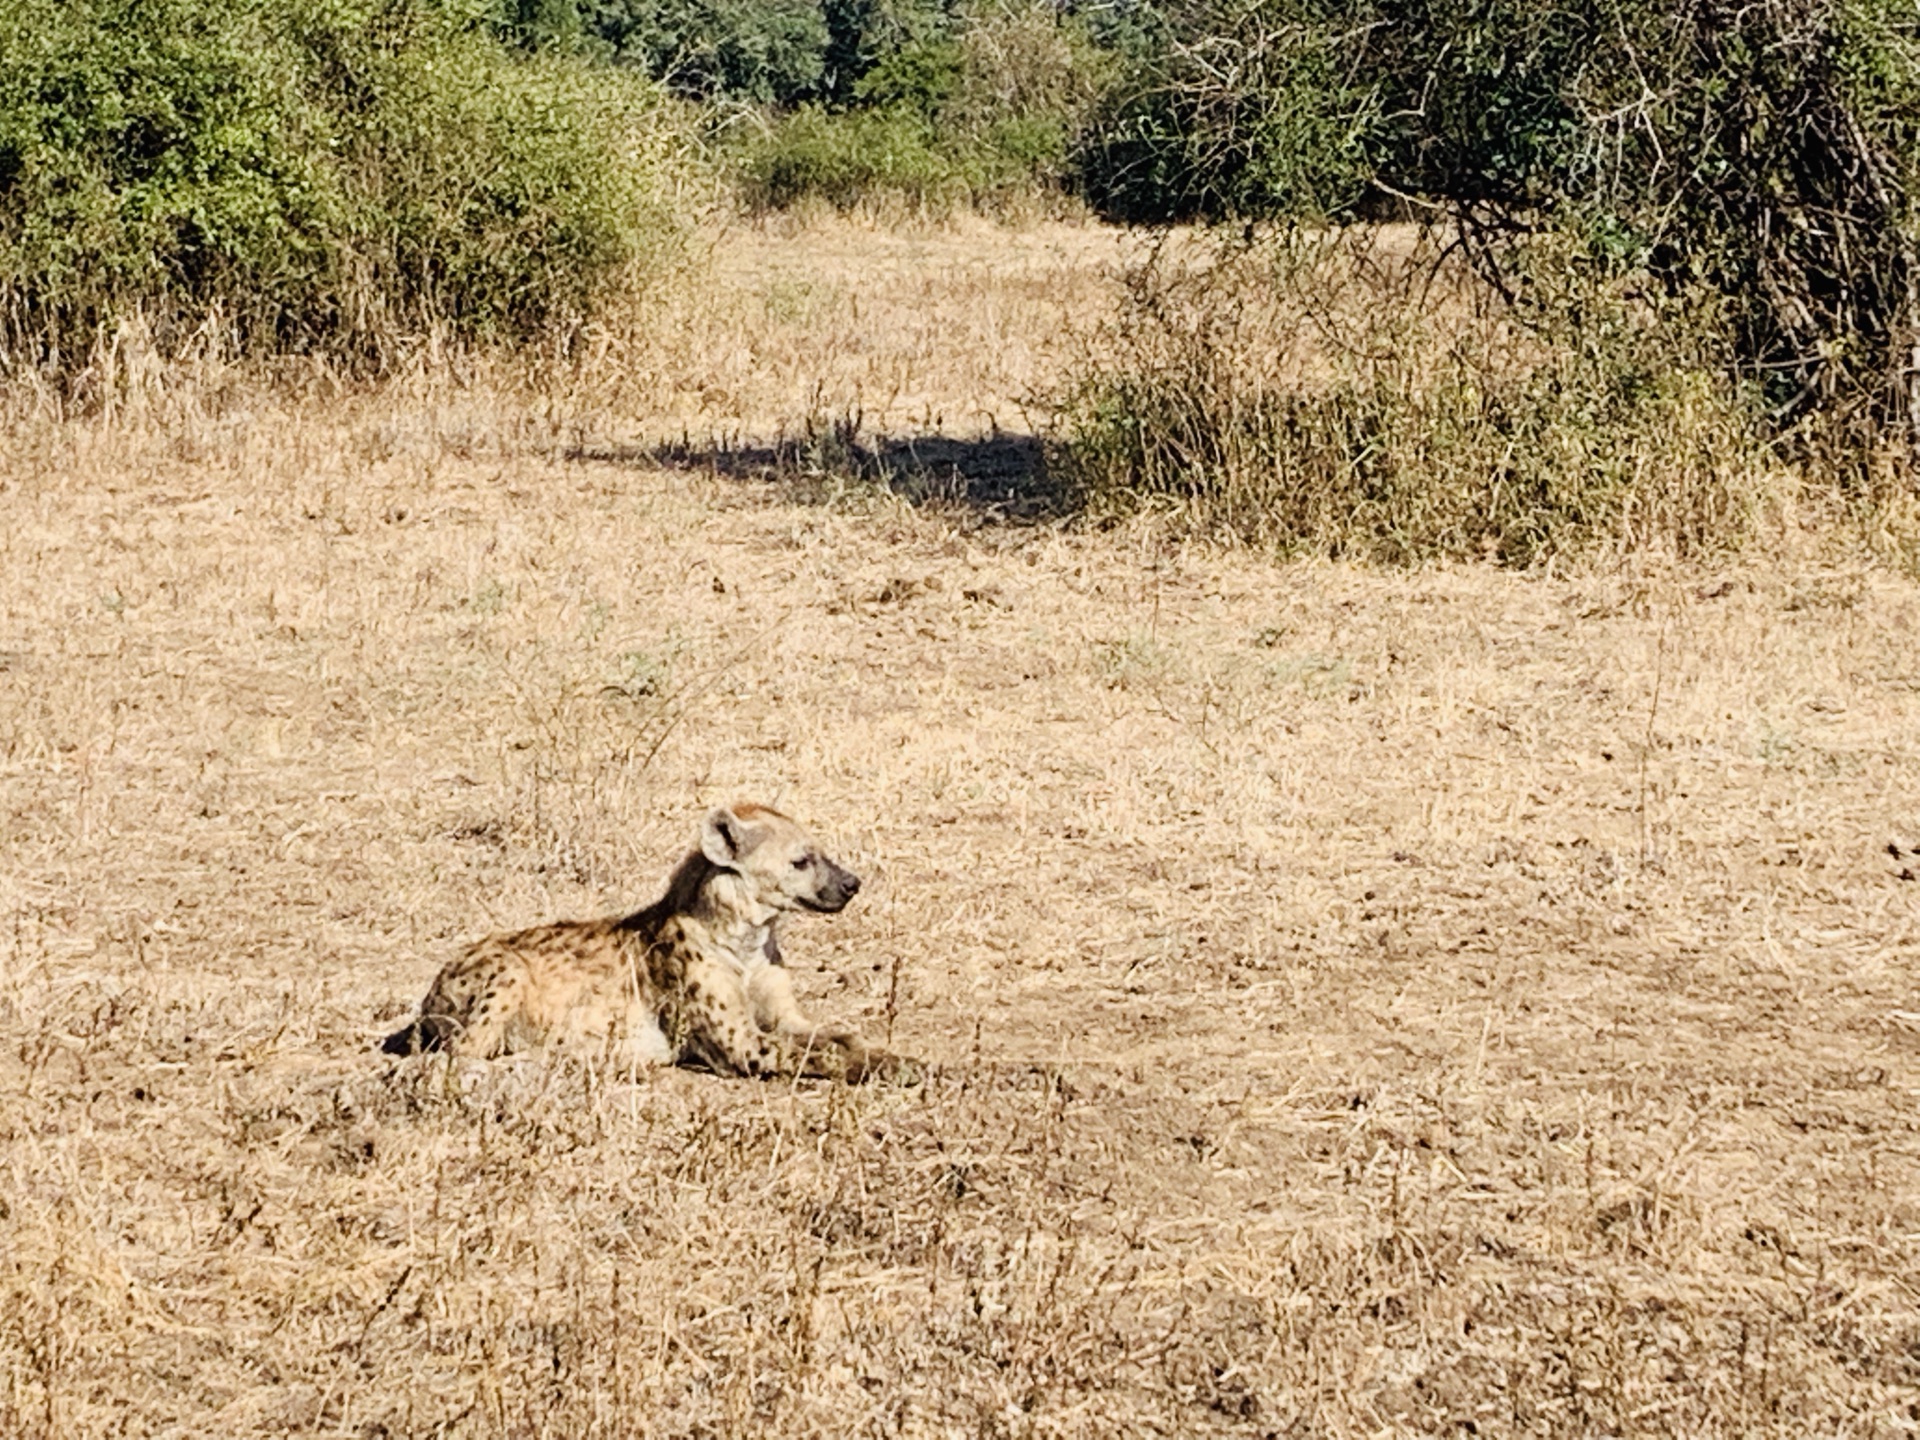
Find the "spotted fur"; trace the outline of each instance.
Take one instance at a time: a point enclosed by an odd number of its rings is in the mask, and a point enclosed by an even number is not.
[[[675,870],[661,899],[629,916],[552,924],[480,940],[441,970],[412,1022],[385,1040],[383,1050],[400,1056],[433,1049],[483,1059],[549,1043],[608,1051],[628,1068],[684,1062],[739,1076],[808,1075],[858,1081],[906,1063],[866,1048],[852,1032],[819,1028],[800,1011],[776,936],[782,917],[795,910],[837,913],[858,893],[859,878],[833,861],[797,822],[765,806],[715,808],[702,821],[698,846]]]

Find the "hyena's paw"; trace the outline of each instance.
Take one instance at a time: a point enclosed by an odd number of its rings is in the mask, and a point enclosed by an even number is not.
[[[813,1078],[853,1079],[866,1065],[868,1052],[853,1032],[841,1030],[815,1030],[793,1035],[789,1041],[787,1066],[791,1074]]]
[[[851,1083],[887,1084],[907,1087],[918,1086],[927,1079],[928,1068],[918,1060],[891,1052],[863,1047],[862,1059],[857,1073],[850,1071],[846,1078]]]

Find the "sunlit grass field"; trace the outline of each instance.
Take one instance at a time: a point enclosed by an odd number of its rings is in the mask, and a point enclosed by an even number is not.
[[[655,305],[651,344],[582,351],[534,377],[454,356],[370,390],[314,373],[182,373],[122,351],[111,403],[76,420],[21,402],[0,460],[0,1433],[24,1436],[1904,1435],[1920,1429],[1920,880],[1920,587],[1837,541],[1783,534],[1724,564],[1365,570],[1182,543],[1150,519],[1091,527],[1049,509],[1036,403],[1115,295],[1124,242],[1090,225],[879,227],[820,221],[720,231]],[[560,1055],[458,1065],[373,1052],[457,946],[488,931],[635,907],[654,897],[707,805],[736,798],[790,810],[869,883],[844,915],[797,920],[786,944],[807,1008],[928,1062],[917,1087],[738,1082],[680,1070],[629,1077]]]

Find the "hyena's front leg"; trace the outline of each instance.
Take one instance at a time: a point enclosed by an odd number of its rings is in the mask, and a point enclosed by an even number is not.
[[[753,972],[746,987],[756,1023],[762,1031],[787,1040],[805,1056],[795,1073],[843,1077],[853,1082],[885,1078],[909,1080],[919,1072],[914,1062],[865,1045],[853,1031],[819,1027],[800,1010],[793,994],[790,972],[783,966],[768,966]]]
[[[671,1027],[679,1057],[694,1060],[719,1072],[759,1078],[786,1075],[858,1080],[866,1070],[866,1051],[852,1034],[815,1029],[801,1016],[788,989],[775,988],[751,995],[738,976],[717,966],[702,965],[689,970],[680,1007]],[[762,1028],[761,1014],[779,1017],[771,1028]]]
[[[818,1028],[799,1008],[793,992],[791,973],[781,964],[762,966],[750,973],[747,983],[747,995],[757,1025],[763,1030],[794,1034],[809,1033]]]
[[[778,1027],[764,1030],[758,1022],[758,1004],[737,975],[716,966],[694,966],[687,971],[684,994],[668,1028],[678,1059],[691,1060],[725,1075],[812,1075],[829,1079],[851,1079],[860,1073],[866,1053],[851,1036],[803,1027],[799,1033]],[[790,991],[785,998],[793,1016],[800,1016]]]
[[[739,1014],[711,1015],[696,1019],[686,1038],[682,1053],[716,1070],[760,1079],[780,1075],[844,1079],[857,1082],[865,1077],[869,1067],[869,1054],[857,1038],[847,1032],[762,1030],[743,1006]]]

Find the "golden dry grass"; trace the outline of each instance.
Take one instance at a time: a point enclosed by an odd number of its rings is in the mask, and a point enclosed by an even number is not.
[[[557,400],[424,374],[373,396],[132,384],[112,417],[14,420],[0,486],[0,1425],[6,1435],[1900,1435],[1920,1427],[1920,891],[1883,847],[1920,841],[1920,589],[1838,562],[1551,578],[1472,569],[1378,574],[1166,546],[1153,531],[1016,526],[850,484],[829,495],[650,463],[645,446],[683,431],[763,442],[824,404],[899,433],[1015,425],[1021,391],[1046,379],[1064,313],[1106,293],[1115,243],[1095,230],[863,232],[836,227],[723,237],[708,298],[616,380],[591,367]],[[775,801],[814,823],[870,886],[845,916],[796,923],[788,950],[812,1007],[936,1063],[918,1089],[754,1085],[678,1071],[628,1080],[538,1055],[486,1066],[385,1060],[370,1049],[463,938],[650,899],[704,804],[740,795]]]

